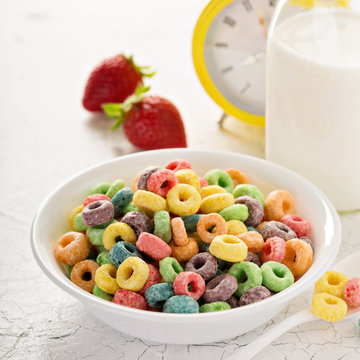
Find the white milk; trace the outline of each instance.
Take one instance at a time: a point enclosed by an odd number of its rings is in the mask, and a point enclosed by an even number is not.
[[[293,169],[307,178],[320,188],[330,199],[338,210],[351,210],[360,208],[360,15],[345,9],[314,9],[292,17],[279,25],[269,39],[267,58],[266,154],[267,159]]]

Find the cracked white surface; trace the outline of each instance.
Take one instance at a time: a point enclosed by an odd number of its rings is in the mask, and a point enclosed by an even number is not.
[[[87,312],[81,304],[55,286],[42,273],[32,256],[29,244],[29,235],[32,218],[41,200],[57,185],[75,173],[100,161],[136,150],[127,143],[121,131],[110,133],[108,121],[98,116],[91,116],[81,109],[80,102],[83,85],[89,70],[102,58],[120,51],[134,53],[141,63],[150,63],[159,71],[153,82],[153,90],[173,100],[179,107],[185,121],[190,146],[196,148],[212,148],[242,152],[263,157],[264,133],[262,129],[252,128],[231,119],[226,122],[226,130],[219,132],[216,123],[221,113],[203,92],[192,69],[190,51],[191,33],[200,5],[192,1],[169,0],[123,2],[114,0],[98,1],[83,0],[55,2],[36,0],[29,2],[16,0],[8,1],[0,0],[0,106],[0,200],[0,238],[1,250],[0,273],[0,359],[140,359],[144,360],[155,359],[178,360],[199,359],[216,360],[223,359],[286,317],[309,305],[306,293],[291,302],[287,310],[263,326],[241,337],[207,345],[174,346],[153,344],[124,335],[103,324]],[[254,358],[258,360],[273,359],[307,360],[312,359],[360,359],[360,337],[352,321],[334,325],[318,321],[293,329],[279,338]],[[360,245],[359,233],[360,213],[341,215],[343,230],[343,241],[338,258],[355,251]]]

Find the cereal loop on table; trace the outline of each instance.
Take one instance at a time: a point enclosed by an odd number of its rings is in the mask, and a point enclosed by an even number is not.
[[[249,182],[249,180],[246,174],[238,170],[239,169],[229,168],[231,169],[227,169],[226,171],[229,175],[233,181],[234,187],[234,189],[237,185],[242,184],[248,184]]]
[[[242,261],[244,262],[237,263],[231,266],[229,270],[229,274],[233,275],[236,279],[238,284],[235,294],[240,297],[250,289],[256,286],[260,286],[262,283],[262,271],[255,263]]]
[[[209,248],[209,252],[214,256],[220,259],[231,262],[238,262],[242,261],[246,258],[248,250],[246,245],[242,240],[235,236],[231,235],[221,235],[214,238],[211,243]]]
[[[90,249],[88,240],[84,234],[76,232],[69,232],[62,235],[55,245],[54,250],[54,255],[57,260],[64,263],[68,265],[74,265],[80,261],[85,260],[89,253]]]
[[[140,295],[144,295],[146,290],[150,287],[163,281],[162,277],[159,271],[155,266],[151,264],[147,264],[149,269],[149,275],[148,279],[141,290],[137,291]]]
[[[199,191],[201,186],[200,187],[200,182],[198,177],[194,171],[190,169],[183,169],[176,172],[175,175],[177,178],[179,183],[186,184],[193,186],[195,189]]]
[[[180,159],[176,159],[174,160],[173,160],[166,165],[165,168],[171,170],[176,173],[178,171],[184,169],[191,169],[191,164],[188,162],[184,160]]]
[[[111,264],[104,264],[97,269],[95,275],[95,282],[98,287],[105,292],[113,295],[119,288],[119,286],[116,280],[117,267],[115,265]]]
[[[180,263],[188,261],[195,255],[199,252],[198,244],[197,244],[196,240],[190,237],[189,238],[189,242],[187,245],[183,246],[177,246],[172,242],[170,242],[170,246],[172,251],[171,256],[175,258]]]
[[[348,306],[353,307],[355,307],[360,306],[360,278],[354,277],[353,276],[346,284],[343,293],[343,297]]]
[[[129,257],[119,266],[117,272],[116,276],[116,280],[119,286],[124,289],[135,291],[141,290],[148,279],[149,275],[149,269],[147,264],[143,260],[138,257]]]
[[[271,220],[280,221],[282,217],[288,214],[294,214],[296,211],[295,206],[295,202],[293,197],[288,191],[284,190],[275,190],[268,194],[265,200],[265,213],[268,219]]]
[[[70,277],[71,281],[84,290],[91,293],[95,285],[95,276],[96,270],[100,267],[97,263],[91,260],[86,260],[76,263],[71,271]]]
[[[263,248],[264,244],[264,240],[261,234],[255,231],[248,231],[237,235],[237,237],[243,241],[246,245],[248,247],[248,251],[253,253],[257,253],[261,251]]]
[[[288,214],[289,215],[284,215],[279,221],[290,227],[296,234],[298,238],[305,236],[309,235],[308,234],[311,230],[311,224],[306,220],[301,217],[296,215]]]
[[[151,216],[153,216],[155,212],[163,210],[166,210],[167,206],[166,200],[162,197],[156,194],[149,191],[141,190],[137,190],[134,195],[133,200],[134,205],[145,212]]]
[[[200,191],[201,198],[203,199],[208,196],[220,193],[226,193],[226,190],[223,188],[217,185],[208,185],[208,186],[201,188]]]
[[[210,184],[208,185],[217,185],[223,187],[228,193],[232,193],[234,186],[233,181],[229,174],[226,172],[222,170],[218,169],[212,169],[207,172],[204,176],[205,180]]]
[[[348,281],[348,277],[344,274],[340,272],[336,271],[327,271],[320,279],[315,282],[314,291],[316,293],[321,293],[325,292],[338,297],[343,297],[344,289]]]
[[[162,197],[166,197],[166,195],[170,189],[180,182],[174,172],[166,169],[162,169],[156,171],[152,173],[147,182],[147,190],[156,194]]]
[[[166,257],[168,258],[165,258],[159,262],[159,271],[164,281],[172,284],[179,273],[183,272],[184,270],[177,260],[175,258],[171,257]]]
[[[172,286],[176,295],[184,295],[192,297],[194,300],[198,300],[203,294],[205,290],[205,282],[203,278],[198,274],[193,272],[189,272],[185,271],[180,273],[176,278]],[[189,286],[191,286],[191,290],[189,290]]]
[[[270,290],[274,292],[279,292],[285,289],[294,283],[294,277],[289,269],[283,264],[278,262],[272,261],[268,261],[261,266],[262,275],[263,279],[263,285]]]
[[[202,199],[200,208],[202,212],[206,214],[219,212],[224,209],[232,205],[234,205],[234,199],[232,195],[228,193],[218,193],[206,197]]]
[[[154,222],[154,235],[158,236],[160,238],[168,244],[171,240],[172,236],[171,229],[170,216],[168,212],[164,210],[162,210],[155,213],[153,218]]]
[[[261,260],[263,263],[268,261],[272,261],[283,262],[286,252],[286,244],[285,240],[279,237],[275,236],[266,240],[262,249],[261,254]]]
[[[199,210],[201,202],[201,197],[198,191],[194,187],[187,184],[177,184],[168,192],[166,198],[168,206],[170,211],[180,216],[186,216],[194,214]]]
[[[105,230],[102,237],[103,246],[108,250],[111,250],[114,245],[119,241],[123,241],[134,244],[136,241],[136,235],[133,229],[128,225],[122,222],[117,222],[108,226]]]
[[[80,214],[83,209],[83,205],[81,204],[72,209],[70,213],[69,214],[68,219],[71,230],[76,231],[77,231],[74,227],[74,222],[76,215]]]
[[[230,235],[238,235],[248,231],[247,227],[245,225],[242,221],[236,220],[229,220],[231,221],[227,221],[228,228],[228,232],[226,232]]]
[[[228,230],[227,224],[223,217],[216,213],[211,213],[213,214],[208,214],[201,217],[200,218],[196,226],[197,232],[203,242],[210,243],[217,236],[226,234]],[[216,227],[215,232],[208,231],[210,230],[208,229],[214,226]]]
[[[113,299],[113,303],[124,306],[142,310],[147,310],[148,306],[144,297],[133,291],[128,290],[124,289],[119,289],[115,294]]]
[[[170,246],[157,236],[150,233],[142,232],[138,238],[136,242],[136,247],[142,252],[149,256],[154,260],[159,261],[171,255],[172,250],[171,250]]]
[[[188,296],[182,295],[177,295],[170,297],[165,303],[163,308],[163,312],[168,313],[199,313],[199,305],[197,301],[192,298]]]
[[[176,246],[182,246],[186,245],[189,241],[185,227],[183,220],[179,217],[176,217],[171,220],[172,237],[174,242]]]
[[[346,315],[347,310],[347,306],[345,301],[338,297],[327,293],[318,293],[314,295],[312,301],[312,305],[311,309],[314,315],[322,319],[327,321],[334,322],[342,320]]]
[[[287,266],[293,274],[295,276],[300,276],[304,274],[310,267],[312,263],[313,257],[313,252],[311,246],[305,242],[301,240],[297,239],[293,239],[286,242],[286,251],[285,256],[283,260],[283,264]]]

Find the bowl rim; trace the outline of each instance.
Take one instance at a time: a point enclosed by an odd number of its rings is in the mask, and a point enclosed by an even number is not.
[[[98,163],[79,172],[61,183],[43,199],[34,216],[30,232],[30,242],[33,255],[39,266],[48,278],[63,290],[86,305],[97,307],[109,312],[113,311],[127,314],[132,317],[147,317],[148,320],[167,320],[186,322],[192,322],[194,319],[213,320],[220,318],[233,317],[237,313],[248,311],[255,312],[265,305],[274,301],[278,304],[287,302],[291,300],[300,293],[306,290],[313,282],[322,275],[333,262],[339,250],[341,242],[341,223],[337,212],[332,204],[325,194],[307,179],[293,171],[270,161],[249,155],[235,152],[203,149],[179,148],[171,148],[167,149],[152,150],[123,155],[109,160]],[[178,153],[200,153],[213,154],[227,156],[234,156],[245,159],[249,161],[270,166],[281,171],[285,171],[291,175],[296,177],[315,193],[324,204],[333,221],[333,243],[330,249],[331,253],[318,266],[317,271],[310,275],[307,279],[307,286],[302,286],[302,278],[288,288],[265,299],[242,307],[233,308],[226,311],[199,313],[188,313],[184,314],[156,312],[131,308],[110,302],[95,296],[76,286],[64,280],[68,280],[63,273],[61,277],[49,270],[46,266],[40,254],[37,243],[36,232],[39,225],[39,215],[50,200],[59,190],[73,181],[77,178],[100,167],[114,163],[124,158],[129,159],[143,156],[145,154],[149,156],[167,152],[171,151],[175,158]]]

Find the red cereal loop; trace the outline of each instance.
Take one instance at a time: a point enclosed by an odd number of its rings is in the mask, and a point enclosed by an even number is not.
[[[139,236],[136,242],[136,247],[141,251],[155,260],[159,261],[171,255],[171,247],[160,238],[150,233],[142,232]]]
[[[284,239],[283,239],[279,237],[275,236],[266,240],[262,249],[261,254],[261,259],[263,263],[269,261],[273,261],[282,262],[285,256],[286,252],[286,243]]]
[[[116,304],[133,308],[137,309],[146,310],[148,309],[147,303],[144,297],[135,292],[128,290],[122,289],[118,289],[120,290],[117,290],[112,301],[112,302]]]
[[[360,306],[360,278],[354,277],[349,280],[345,286],[344,290],[343,297],[348,306],[353,307],[355,307]]]
[[[203,294],[205,290],[205,282],[203,278],[199,274],[192,272],[185,272],[178,274],[173,284],[174,293],[177,295],[184,295],[192,297],[194,300],[198,300]],[[191,291],[189,291],[189,285],[191,285]]]
[[[166,169],[161,169],[163,170],[158,170],[153,173],[149,178],[147,182],[147,190],[152,192],[163,197],[166,197],[166,195],[170,189],[180,182],[179,181],[174,172],[170,170]]]
[[[284,215],[279,221],[290,227],[296,234],[298,238],[302,237],[303,236],[307,236],[311,229],[311,224],[306,220],[301,217],[296,215],[288,214],[289,215]]]
[[[184,160],[180,159],[177,159],[173,160],[166,165],[165,168],[173,171],[174,173],[182,169],[191,169],[191,164],[188,162]]]
[[[100,200],[104,200],[111,201],[111,199],[107,196],[103,194],[93,194],[91,195],[90,195],[85,199],[83,204],[84,208],[89,204],[96,201]]]
[[[151,264],[147,264],[149,268],[149,275],[148,279],[141,290],[137,291],[137,293],[143,296],[144,296],[146,290],[150,287],[154,285],[162,282],[162,277],[159,271],[155,266]]]
[[[198,178],[200,182],[200,186],[201,188],[209,185],[207,181],[207,180],[202,177],[198,177]]]

